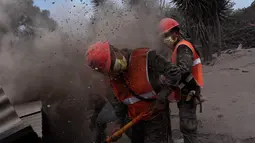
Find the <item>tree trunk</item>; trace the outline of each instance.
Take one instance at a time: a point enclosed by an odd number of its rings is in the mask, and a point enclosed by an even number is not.
[[[217,23],[217,31],[218,39],[217,37],[218,43],[217,56],[219,57],[221,54],[222,47],[221,40],[222,40],[221,35],[221,27],[220,20],[218,14],[219,13],[216,13]]]
[[[188,24],[189,23],[186,23],[187,25],[188,32],[191,39],[191,43],[196,44],[197,42],[197,40],[196,35],[194,31]]]
[[[211,44],[209,41],[205,41],[204,39],[199,40],[201,41],[202,47],[202,53],[204,58],[204,62],[207,62],[212,61],[212,57]]]

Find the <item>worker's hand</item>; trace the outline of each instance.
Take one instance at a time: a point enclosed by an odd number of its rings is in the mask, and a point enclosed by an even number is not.
[[[168,100],[168,96],[170,95],[171,91],[172,90],[166,87],[162,87],[161,91],[157,94],[156,99],[163,103],[164,102]]]
[[[159,111],[164,109],[165,108],[165,104],[166,104],[164,101],[160,100],[156,100],[154,103],[153,110],[152,108],[152,113],[155,113]]]
[[[121,129],[121,125],[115,125],[112,131],[112,135],[116,132],[120,130]],[[115,142],[119,140],[122,136],[122,135],[118,136],[112,136],[111,140],[113,141],[111,142]]]

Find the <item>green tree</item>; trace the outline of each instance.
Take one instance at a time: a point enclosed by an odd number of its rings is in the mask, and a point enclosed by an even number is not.
[[[222,30],[223,30],[222,43],[224,44],[225,48],[234,48],[238,47],[236,46],[242,43],[243,47],[248,48],[255,47],[255,36],[254,38],[255,32],[255,26],[254,28],[255,20],[255,6],[253,2],[249,7],[240,9],[238,9],[232,12],[227,20],[223,23]]]
[[[91,3],[95,5],[93,6],[97,6],[96,7],[103,3],[105,1],[103,0],[91,0]]]
[[[209,61],[212,60],[212,40],[211,42],[212,37],[210,36],[217,37],[218,40],[219,50],[221,49],[221,21],[227,18],[227,16],[231,10],[232,5],[234,4],[229,0],[173,0],[171,1],[175,4],[178,9],[182,14],[187,22],[187,26],[188,25],[191,33],[195,33],[196,38],[199,40],[202,45],[202,51],[204,58],[205,61]]]

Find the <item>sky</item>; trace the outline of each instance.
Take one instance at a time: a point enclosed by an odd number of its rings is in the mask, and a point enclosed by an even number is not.
[[[41,8],[42,9],[52,9],[56,7],[58,5],[69,3],[75,5],[87,4],[88,2],[88,5],[90,0],[34,0],[34,5],[35,5]]]
[[[34,0],[34,5],[38,6],[41,10],[45,10],[45,9],[50,11],[50,16],[54,19],[61,25],[61,24],[74,25],[81,23],[81,22],[84,23],[90,19],[93,14],[92,8],[91,5],[90,0]],[[234,8],[235,9],[247,7],[255,0],[231,0],[235,3]],[[121,4],[121,0],[110,0],[120,4]],[[165,0],[170,2],[172,0]]]
[[[233,7],[236,9],[239,8],[243,8],[248,6],[255,0],[232,0],[237,4]]]
[[[56,5],[60,4],[64,4],[65,3],[70,2],[75,5],[84,4],[84,3],[89,4],[89,1],[91,0],[34,0],[34,4],[38,6],[42,9],[53,9]],[[252,0],[231,0],[233,1],[237,4],[233,7],[236,9],[239,8],[243,8],[248,6],[254,1]]]
[[[63,23],[68,23],[68,25],[73,25],[77,24],[82,21],[84,22],[85,21],[93,14],[91,5],[90,0],[34,0],[34,5],[38,6],[41,10],[45,10],[45,9],[50,11],[50,16],[60,24]]]

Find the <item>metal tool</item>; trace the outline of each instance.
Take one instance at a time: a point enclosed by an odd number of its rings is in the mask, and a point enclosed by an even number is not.
[[[137,123],[143,119],[143,117],[151,113],[153,111],[151,110],[150,110],[146,112],[143,112],[136,117],[131,121],[124,126],[112,135],[108,137],[105,141],[105,143],[111,143],[113,138],[116,137],[120,136],[124,133],[130,128]]]

